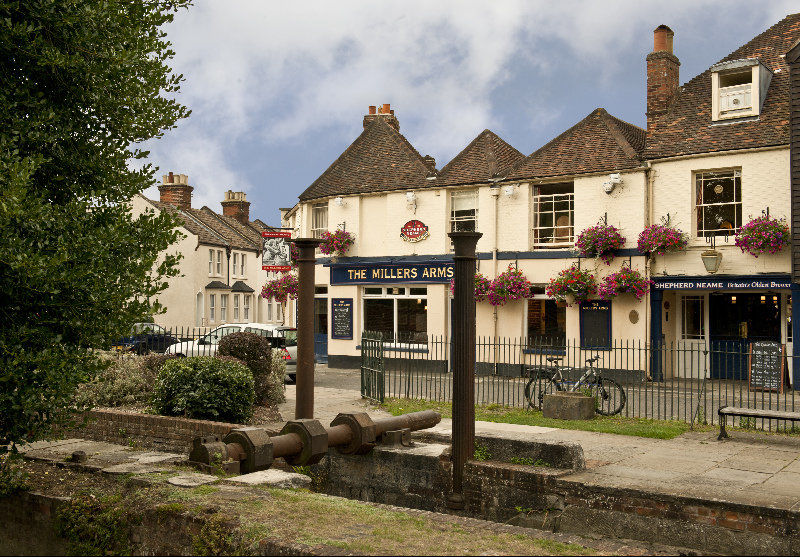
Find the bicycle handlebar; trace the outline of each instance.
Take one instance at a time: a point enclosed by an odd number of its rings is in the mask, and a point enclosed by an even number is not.
[[[596,361],[600,360],[601,357],[599,355],[594,357],[593,357],[586,360],[586,363],[589,364],[595,363]]]

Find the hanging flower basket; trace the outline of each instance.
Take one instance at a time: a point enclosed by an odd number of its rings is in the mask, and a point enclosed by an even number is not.
[[[298,295],[298,280],[297,276],[291,273],[285,273],[280,277],[268,282],[262,288],[261,297],[270,300],[275,300],[281,304],[286,304],[288,298],[296,299]]]
[[[480,302],[485,301],[490,287],[491,281],[486,277],[480,273],[476,272],[474,279],[475,283],[474,298],[476,302]],[[451,294],[454,294],[454,287],[455,283],[453,278],[450,282],[450,290]]]
[[[290,264],[292,269],[297,268],[298,264],[297,262],[299,257],[299,249],[294,242],[290,242]]]
[[[599,257],[608,265],[613,258],[615,251],[622,248],[626,241],[617,228],[612,225],[602,224],[597,225],[583,230],[578,236],[576,240],[575,245],[579,252],[585,257]]]
[[[664,225],[655,224],[647,227],[639,234],[637,246],[638,250],[642,253],[650,255],[663,255],[667,253],[680,251],[686,248],[688,241],[687,235],[680,230]]]
[[[621,294],[633,294],[639,302],[647,293],[652,285],[652,281],[644,277],[639,271],[624,266],[621,270],[604,277],[598,288],[598,294],[600,298],[608,300]]]
[[[742,226],[735,239],[735,243],[743,252],[747,252],[756,257],[764,253],[776,254],[789,244],[790,238],[790,230],[784,219],[775,219],[766,215],[751,220]]]
[[[527,280],[522,271],[509,265],[508,269],[493,280],[492,280],[487,292],[486,299],[494,306],[501,306],[510,301],[524,299],[529,297],[532,284]]]
[[[590,271],[580,269],[577,264],[573,264],[572,266],[559,272],[557,276],[551,279],[545,291],[547,296],[554,298],[557,303],[563,303],[569,306],[569,297],[575,303],[580,304],[590,299],[597,291],[597,287],[595,278]]]
[[[353,235],[346,231],[339,229],[333,233],[326,231],[322,234],[322,239],[325,241],[320,245],[320,249],[323,254],[337,256],[343,256],[355,242]]]

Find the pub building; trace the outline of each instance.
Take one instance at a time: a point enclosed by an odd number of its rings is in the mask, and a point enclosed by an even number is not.
[[[622,344],[686,347],[743,347],[755,340],[769,340],[786,345],[788,356],[794,356],[791,303],[800,304],[800,295],[792,297],[791,248],[755,257],[733,245],[736,232],[749,220],[764,214],[790,221],[790,185],[789,64],[797,59],[800,14],[788,16],[679,88],[679,61],[673,50],[673,31],[663,24],[654,30],[653,51],[646,57],[647,93],[646,129],[627,123],[598,108],[527,157],[489,130],[484,130],[440,170],[432,156],[422,156],[400,132],[400,123],[389,105],[369,107],[361,134],[301,195],[297,206],[281,210],[282,226],[292,229],[294,237],[321,237],[324,231],[342,229],[352,234],[356,242],[345,255],[333,259],[318,253],[315,309],[318,356],[332,367],[359,367],[361,333],[377,330],[393,337],[397,349],[424,352],[427,336],[450,335],[452,248],[447,232],[475,229],[483,234],[477,245],[478,271],[491,280],[510,267],[520,269],[533,286],[530,298],[496,307],[482,301],[476,305],[477,336],[549,342],[556,353],[558,345],[574,344],[610,359],[610,346]],[[630,294],[566,307],[545,296],[545,285],[562,270],[574,265],[593,271],[598,280],[627,266],[654,280],[650,293],[641,302]],[[716,361],[642,363],[640,371],[653,378],[690,376],[701,370],[710,377],[742,378],[742,362]],[[580,232],[601,222],[617,227],[627,241],[610,262],[580,257],[574,241]],[[684,232],[689,240],[684,250],[650,257],[637,249],[637,237],[647,225],[665,223]],[[632,61],[633,72],[642,61]]]

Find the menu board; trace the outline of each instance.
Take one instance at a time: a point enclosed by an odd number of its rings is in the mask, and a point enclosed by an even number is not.
[[[785,364],[785,345],[769,341],[755,341],[750,344],[750,349],[748,370],[749,390],[757,390],[782,392],[787,372]]]
[[[332,298],[332,324],[331,339],[345,339],[349,340],[353,338],[353,298]]]

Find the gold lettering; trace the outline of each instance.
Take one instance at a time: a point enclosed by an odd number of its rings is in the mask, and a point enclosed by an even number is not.
[[[372,272],[372,279],[381,278],[380,273],[381,275],[381,269],[373,269]]]
[[[429,270],[428,268],[424,268],[422,278],[429,278]]]
[[[359,270],[357,273],[357,278],[362,280],[366,280],[366,270]]]
[[[348,276],[352,281],[355,271],[351,269],[348,269]]]
[[[417,277],[417,270],[416,268],[412,268],[410,271],[411,273],[411,277],[412,279],[416,279]]]
[[[446,270],[446,277],[448,278],[452,278],[453,276],[453,267],[448,267]]]
[[[410,274],[410,269],[407,269],[407,268],[403,270],[403,278],[409,278]]]

